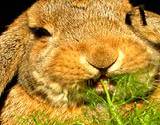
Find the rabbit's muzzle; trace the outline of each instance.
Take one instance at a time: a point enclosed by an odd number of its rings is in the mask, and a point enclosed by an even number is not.
[[[28,65],[22,65],[24,72],[28,71],[30,76],[25,78],[25,73],[20,77],[21,81],[30,81],[23,84],[25,87],[33,93],[40,95],[46,95],[42,97],[50,101],[53,105],[58,104],[71,102],[73,100],[81,100],[82,97],[77,97],[76,95],[82,92],[85,87],[90,83],[91,87],[97,87],[101,76],[108,76],[114,74],[130,73],[131,72],[146,68],[151,66],[155,67],[157,59],[153,57],[158,54],[145,46],[147,45],[141,44],[130,39],[126,39],[113,37],[110,36],[105,38],[98,38],[80,42],[64,42],[57,47],[55,47],[51,44],[44,42],[38,42],[33,45],[31,49],[31,54],[30,52],[28,60]],[[34,84],[30,85],[31,77]],[[97,81],[95,82],[89,82],[93,80]],[[25,80],[29,78],[30,80]]]

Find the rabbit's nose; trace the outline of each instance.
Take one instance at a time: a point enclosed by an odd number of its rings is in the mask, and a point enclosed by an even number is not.
[[[98,69],[104,69],[109,68],[115,61],[116,63],[116,61],[118,57],[118,50],[115,50],[117,49],[110,47],[112,46],[101,45],[97,45],[99,46],[90,46],[87,56],[87,59],[88,63]]]

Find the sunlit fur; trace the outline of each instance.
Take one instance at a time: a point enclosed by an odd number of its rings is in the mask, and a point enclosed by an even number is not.
[[[16,124],[16,115],[28,115],[35,110],[44,110],[51,116],[61,116],[60,119],[78,115],[80,114],[80,109],[84,104],[79,105],[80,98],[76,94],[80,94],[86,86],[86,81],[90,79],[97,79],[101,74],[100,69],[105,69],[105,75],[112,75],[122,73],[127,73],[134,72],[145,69],[148,67],[152,67],[156,69],[159,61],[159,53],[153,48],[147,42],[132,31],[125,23],[125,15],[132,8],[126,0],[72,0],[39,0],[30,8],[25,12],[10,26],[8,30],[1,35],[0,40],[0,92],[2,92],[6,85],[12,78],[14,74],[18,74],[18,83],[11,90],[2,109],[1,117],[3,125]],[[35,27],[41,27],[46,29],[52,35],[38,38],[29,30]]]

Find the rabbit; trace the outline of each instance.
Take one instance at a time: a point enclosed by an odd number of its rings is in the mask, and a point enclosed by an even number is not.
[[[101,76],[110,76],[118,74],[129,73],[135,72],[149,68],[154,75],[158,69],[159,53],[149,42],[149,41],[142,38],[133,31],[125,22],[126,15],[132,8],[127,0],[56,0],[37,0],[33,5],[16,19],[0,37],[0,89],[1,97],[7,91],[7,95],[1,108],[1,125],[12,125],[17,124],[17,117],[21,115],[23,116],[31,114],[34,110],[43,110],[51,117],[56,115],[60,119],[65,119],[80,115],[85,103],[83,103],[84,97],[79,95],[83,92],[86,86],[93,88],[97,85],[88,85],[87,82],[100,80]],[[16,77],[15,84],[7,90],[8,86],[12,81],[15,75]]]

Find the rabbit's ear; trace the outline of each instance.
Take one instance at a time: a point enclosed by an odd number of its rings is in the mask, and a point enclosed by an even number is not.
[[[138,35],[144,39],[145,39],[152,42],[156,43],[160,43],[160,24],[159,26],[160,20],[160,15],[156,14],[157,13],[150,12],[146,10],[143,10],[143,7],[140,6],[138,7],[133,8],[133,9],[128,16],[130,16],[130,22],[129,22],[132,28],[135,32]]]
[[[3,33],[2,34],[0,37],[0,97],[2,93],[8,82],[12,79],[16,72],[18,68],[18,64],[20,63],[23,53],[24,55],[25,45],[28,40],[29,34],[29,32],[27,24],[27,17],[25,13],[19,17],[9,26],[8,30]]]

